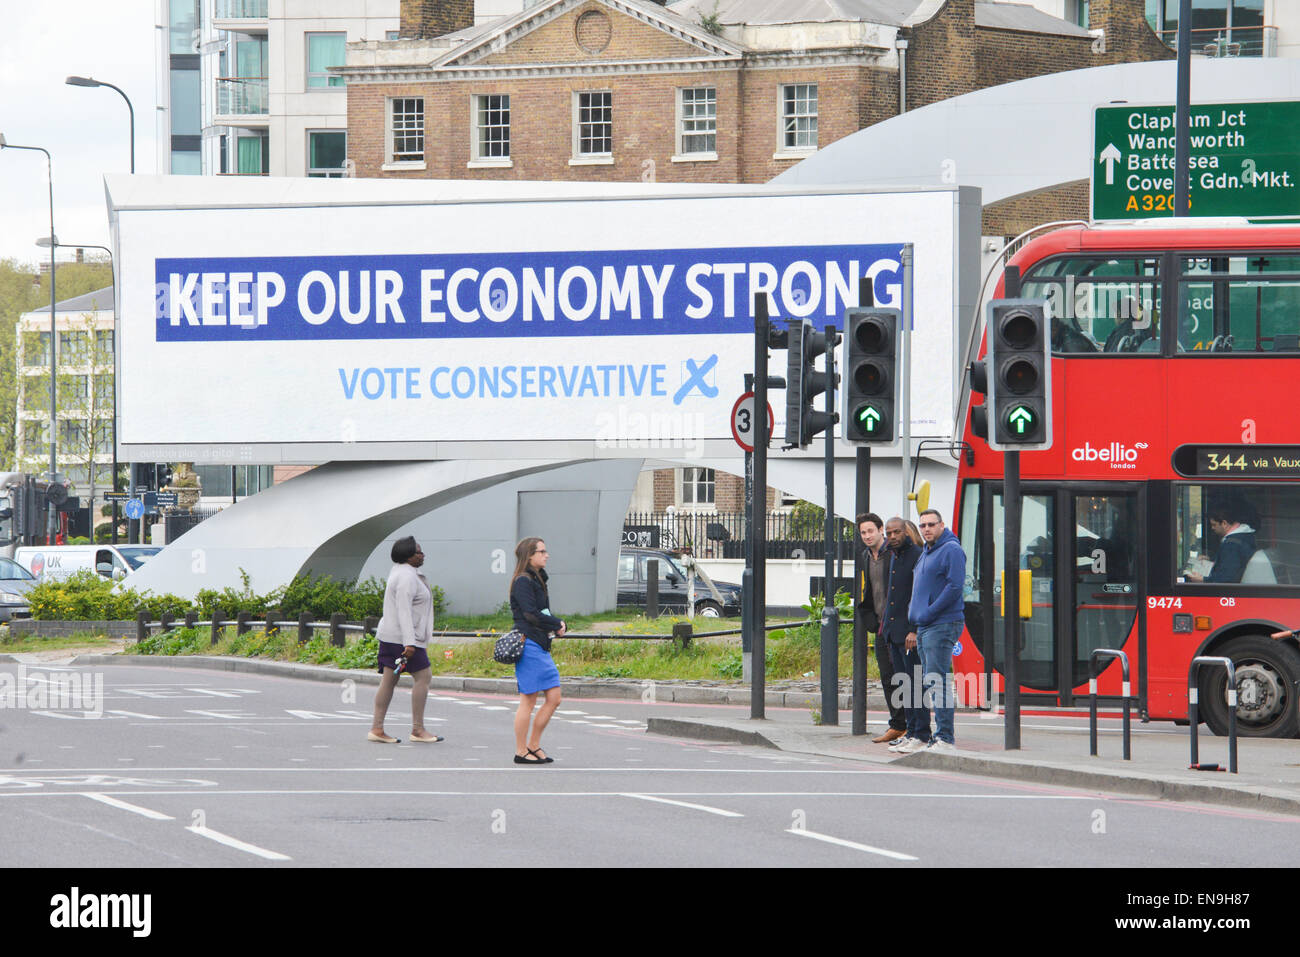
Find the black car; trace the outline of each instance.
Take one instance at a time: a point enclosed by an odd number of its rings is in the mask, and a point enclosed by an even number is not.
[[[648,559],[658,559],[658,602],[661,612],[673,614],[686,614],[688,577],[680,559],[668,552],[654,549],[625,547],[620,550],[618,573],[618,606],[641,609],[646,608]],[[714,580],[713,584],[722,600],[720,605],[703,581],[697,574],[695,586],[695,615],[706,617],[739,616],[741,612],[741,585]]]

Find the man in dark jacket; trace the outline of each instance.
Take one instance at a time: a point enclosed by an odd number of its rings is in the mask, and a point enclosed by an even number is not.
[[[1243,520],[1238,513],[1223,505],[1215,504],[1209,508],[1208,521],[1211,532],[1221,538],[1215,561],[1208,575],[1204,577],[1193,571],[1185,573],[1188,581],[1199,582],[1236,583],[1241,582],[1247,565],[1257,549],[1257,545],[1254,528]]]
[[[953,650],[964,626],[964,593],[966,556],[957,537],[945,528],[941,515],[937,510],[929,509],[920,514],[918,525],[926,545],[914,568],[912,597],[909,608],[909,618],[916,625],[924,673],[925,694],[933,695],[936,730],[928,750],[943,753],[955,753],[954,732],[955,697],[952,687],[951,674]]]
[[[873,739],[873,743],[891,742],[905,737],[906,721],[903,709],[897,705],[890,695],[890,690],[893,685],[893,660],[887,643],[880,635],[880,623],[885,604],[890,553],[885,547],[884,522],[876,513],[864,513],[857,516],[857,526],[862,547],[859,566],[858,598],[859,614],[865,615],[866,629],[875,633],[875,654],[889,713],[888,727],[881,735]]]
[[[906,735],[889,748],[895,752],[910,753],[928,746],[931,735],[929,712],[921,700],[922,684],[922,665],[918,648],[917,628],[908,616],[913,587],[914,568],[920,556],[920,549],[908,536],[903,520],[894,516],[886,524],[885,530],[889,559],[886,597],[877,640],[887,646],[892,657],[893,675],[891,686],[885,689],[892,703],[902,707],[906,724]]]

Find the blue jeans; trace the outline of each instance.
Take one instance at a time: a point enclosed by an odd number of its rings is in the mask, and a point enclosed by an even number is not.
[[[894,668],[893,677],[894,687],[887,691],[892,695],[898,696],[905,715],[907,736],[928,742],[931,735],[929,710],[922,703],[923,669],[920,655],[917,649],[906,651],[904,646],[890,642],[889,647],[892,655]]]
[[[953,649],[963,630],[963,621],[951,621],[918,627],[918,639],[924,670],[924,687],[927,700],[932,697],[936,728],[935,737],[950,744],[954,743],[954,728],[955,696],[951,677]]]

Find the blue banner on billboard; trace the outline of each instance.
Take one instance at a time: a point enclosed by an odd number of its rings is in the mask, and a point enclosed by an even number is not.
[[[720,334],[752,332],[752,302],[755,294],[768,294],[773,319],[808,318],[818,327],[839,322],[845,307],[857,304],[859,277],[871,278],[877,305],[901,305],[901,244],[374,256],[184,258],[156,260],[156,339],[160,342],[271,340],[352,340]]]

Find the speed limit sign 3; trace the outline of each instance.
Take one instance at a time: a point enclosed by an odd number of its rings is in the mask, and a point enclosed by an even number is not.
[[[731,427],[734,440],[746,452],[754,452],[755,414],[755,394],[751,391],[743,394],[738,398],[733,406],[731,417]],[[770,438],[774,425],[774,417],[771,405],[767,404],[768,434]]]

